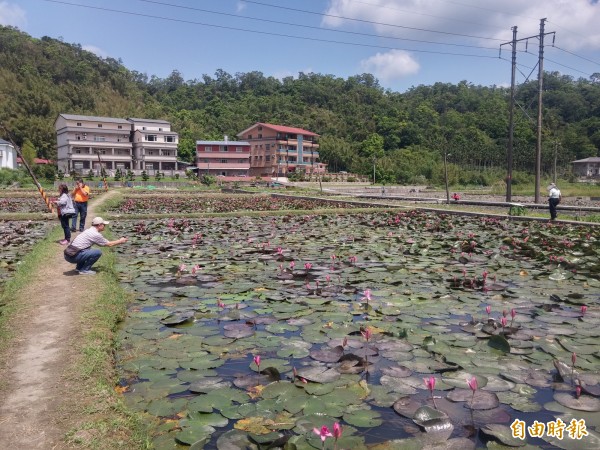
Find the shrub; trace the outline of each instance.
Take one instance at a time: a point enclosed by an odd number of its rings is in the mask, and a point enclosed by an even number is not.
[[[331,181],[331,177],[329,176],[323,176],[321,180],[323,181],[321,182],[329,182]]]
[[[143,170],[141,174],[142,180],[144,181],[148,181],[149,177],[145,170]]]
[[[356,177],[352,176],[348,176],[347,178],[347,182],[355,182],[357,181]]]

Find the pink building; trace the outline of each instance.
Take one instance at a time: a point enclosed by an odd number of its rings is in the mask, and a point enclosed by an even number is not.
[[[250,154],[250,176],[266,176],[270,177],[283,176],[298,171],[302,171],[308,174],[313,173],[324,173],[327,165],[319,162],[319,146],[317,142],[318,134],[299,128],[263,123],[257,123],[237,134],[238,138],[243,139],[248,142],[251,147]]]
[[[223,141],[196,141],[196,165],[199,176],[204,174],[216,176],[239,177],[245,177],[249,175],[250,161],[250,143],[243,141],[229,141],[226,136]]]

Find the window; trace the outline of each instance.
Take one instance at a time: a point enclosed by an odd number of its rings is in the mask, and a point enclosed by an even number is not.
[[[145,166],[146,169],[153,170],[154,166],[152,163],[146,163]]]
[[[205,152],[212,152],[212,147],[210,146],[206,146],[205,148]]]
[[[118,169],[124,170],[125,168],[125,164],[123,163],[117,163],[116,166],[117,170]]]
[[[258,131],[262,131],[263,127],[261,126],[259,126],[258,129]]]
[[[83,163],[84,162],[74,162],[74,168],[77,169],[82,169],[84,168]]]
[[[248,139],[252,139],[252,135],[250,133],[247,138]]]
[[[77,126],[82,126],[82,124],[83,123],[79,122],[78,121]]]
[[[76,140],[80,140],[81,138],[81,136],[80,135],[76,135]]]
[[[142,127],[142,130],[146,130],[146,127]]]
[[[228,152],[228,147],[224,145],[220,145],[219,148],[219,152]]]
[[[146,141],[151,142],[156,142],[157,140],[157,135],[146,135]]]
[[[262,134],[258,134],[258,138],[261,139],[262,138]]]
[[[227,163],[230,161],[227,159],[221,159],[220,162],[223,163]]]
[[[236,148],[236,152],[240,153],[241,151],[242,153],[243,149],[241,146],[237,146]]]
[[[157,155],[156,154],[154,150],[153,150],[147,149],[149,150],[146,150],[145,154],[151,156]]]
[[[265,144],[265,149],[266,151],[270,151],[271,145],[269,144]]]
[[[266,155],[265,157],[265,161],[270,161],[270,155]]]
[[[94,141],[99,142],[105,142],[106,140],[105,136],[94,136]]]
[[[122,129],[122,125],[118,125],[118,129]]]
[[[246,163],[249,161],[246,159],[239,159],[238,162],[241,163]]]
[[[172,143],[176,142],[176,140],[175,136],[166,135],[168,136],[164,136],[164,141],[167,142]]]
[[[98,126],[97,124],[98,128],[102,128],[102,124],[98,124]]]
[[[159,131],[163,131],[163,129],[161,128],[159,128]]]

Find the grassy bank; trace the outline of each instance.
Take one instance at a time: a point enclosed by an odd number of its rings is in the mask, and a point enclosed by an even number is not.
[[[102,257],[97,265],[99,275],[93,278],[94,293],[84,307],[81,319],[82,338],[78,344],[77,353],[79,357],[72,374],[75,378],[77,389],[66,407],[79,409],[85,414],[78,414],[78,418],[67,435],[67,441],[82,448],[101,449],[140,449],[151,448],[147,436],[147,421],[138,414],[131,413],[124,405],[120,394],[114,390],[117,383],[114,357],[115,349],[118,344],[115,339],[118,325],[126,313],[128,294],[120,287],[114,268],[116,255],[105,247]]]

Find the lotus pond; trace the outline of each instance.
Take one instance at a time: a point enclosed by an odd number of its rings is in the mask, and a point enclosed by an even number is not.
[[[2,290],[2,286],[17,268],[22,259],[31,249],[34,244],[44,238],[51,228],[56,227],[56,222],[32,221],[4,221],[0,220],[0,291]]]
[[[212,195],[200,195],[175,196],[171,195],[167,196],[128,197],[120,203],[109,209],[109,213],[128,214],[164,214],[187,213],[226,213],[246,211],[272,211],[295,210],[312,210],[322,208],[356,208],[352,204],[336,201],[330,201],[322,199],[310,199],[264,195],[240,195],[234,196]],[[365,202],[362,207],[372,206]]]
[[[122,377],[119,388],[131,409],[146,412],[155,424],[155,448],[296,448],[300,449],[481,448],[600,448],[600,305],[600,229],[419,213],[412,211],[255,217],[116,221],[110,224],[115,234],[131,236],[129,243],[115,248],[119,253],[121,281],[135,298],[120,331],[122,345],[117,358]],[[587,435],[580,440],[550,433],[527,434],[523,440],[513,436],[515,418],[529,426],[561,419],[568,427],[585,422]]]

